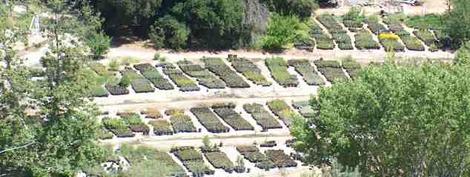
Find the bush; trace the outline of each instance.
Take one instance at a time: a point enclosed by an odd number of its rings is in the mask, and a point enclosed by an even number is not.
[[[243,58],[229,58],[229,62],[230,61],[233,68],[238,72],[242,74],[249,80],[258,85],[265,86],[270,86],[272,82],[267,81],[265,77],[261,74],[261,71],[254,63],[247,59]]]
[[[342,63],[343,68],[348,72],[349,76],[353,79],[357,76],[358,71],[361,69],[361,65],[352,59],[345,59],[347,60],[343,60]]]
[[[287,45],[291,44],[295,41],[298,40],[302,41],[306,36],[302,34],[307,34],[308,28],[305,24],[301,23],[301,22],[297,17],[293,16],[282,16],[275,13],[271,18],[269,24],[266,35],[261,39],[262,48],[266,50],[279,51],[285,49]]]
[[[208,131],[212,133],[221,133],[228,132],[229,130],[229,128],[222,124],[218,118],[209,108],[205,107],[199,107],[195,108],[191,108],[190,111],[195,115],[198,120],[207,130]]]
[[[249,88],[250,86],[245,80],[234,71],[227,65],[226,65],[222,59],[218,58],[204,58],[201,60],[205,63],[205,67],[218,76],[226,83],[228,87],[233,88]]]
[[[379,23],[379,17],[377,16],[369,16],[365,21],[367,25],[367,26],[373,33],[377,35],[387,30],[385,26]]]
[[[428,46],[430,46],[437,43],[436,39],[435,39],[434,35],[431,31],[424,29],[419,29],[421,30],[417,30],[413,31],[413,35],[414,34],[422,41]]]
[[[356,32],[363,28],[363,23],[362,23],[365,19],[366,18],[362,15],[361,14],[361,9],[354,7],[352,7],[346,14],[342,16],[343,22],[343,24],[352,32]]]
[[[150,28],[149,36],[150,40],[154,43],[155,47],[160,48],[165,47],[174,49],[178,50],[186,48],[188,37],[190,32],[186,25],[180,22],[172,16],[167,15],[157,20]]]
[[[289,74],[288,70],[287,69],[288,66],[286,60],[285,62],[283,58],[277,57],[276,58],[272,58],[268,59],[265,60],[266,65],[270,71],[273,78],[277,82],[282,86],[285,87],[296,87],[299,83],[296,76],[294,75]]]
[[[300,60],[289,60],[288,63],[289,65],[294,67],[297,72],[302,76],[305,82],[309,85],[323,85],[326,83],[325,82],[317,73],[312,65],[308,60],[304,59]]]
[[[210,89],[222,89],[226,87],[226,86],[225,82],[218,78],[212,73],[208,70],[204,68],[197,64],[193,64],[191,61],[185,60],[183,61],[178,61],[177,63],[181,70],[186,74],[197,79],[200,85],[204,86]]]
[[[263,130],[272,129],[282,128],[282,127],[276,119],[266,110],[265,109],[262,104],[253,103],[255,104],[247,104],[243,105],[244,110],[252,116],[253,118],[257,123],[257,124],[263,128]]]
[[[404,51],[405,46],[402,45],[398,40],[384,39],[380,39],[380,42],[387,52],[388,51],[392,50],[398,52]]]
[[[104,55],[105,54],[106,54],[110,47],[111,43],[111,38],[102,32],[98,32],[100,33],[94,33],[86,39],[86,44],[90,49],[94,59],[98,59]]]

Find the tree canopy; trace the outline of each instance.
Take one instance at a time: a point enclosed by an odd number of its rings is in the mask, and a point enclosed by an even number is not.
[[[318,98],[313,98],[311,104],[317,111],[316,116],[304,120],[300,119],[295,126],[293,133],[299,141],[296,146],[297,150],[305,153],[312,164],[329,163],[331,159],[338,159],[339,163],[351,167],[359,166],[362,173],[369,176],[470,176],[470,133],[469,129],[470,103],[470,71],[468,65],[454,65],[438,63],[429,63],[414,65],[400,65],[387,63],[382,66],[373,66],[365,68],[353,81],[338,83],[329,88],[321,88],[318,94]]]

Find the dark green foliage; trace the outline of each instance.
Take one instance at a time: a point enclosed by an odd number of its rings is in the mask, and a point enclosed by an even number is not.
[[[273,11],[283,15],[295,15],[302,18],[306,18],[310,17],[314,9],[318,8],[318,6],[315,1],[316,0],[297,0],[293,1],[289,0],[262,0],[263,4],[264,3]]]
[[[180,22],[175,18],[171,16],[164,16],[156,21],[150,28],[149,37],[152,42],[156,48],[164,48],[162,47],[170,48],[178,50],[186,48],[188,37],[190,32],[186,25]]]
[[[317,73],[312,65],[308,60],[304,59],[300,60],[289,60],[288,63],[289,65],[294,67],[297,72],[302,76],[305,82],[309,85],[323,85],[326,83],[325,82]]]
[[[244,110],[252,116],[253,118],[257,123],[259,125],[264,129],[262,130],[273,129],[282,128],[282,127],[279,123],[261,104],[253,103],[255,104],[247,104],[243,105]]]
[[[352,7],[346,14],[342,16],[343,23],[345,27],[346,27],[352,32],[356,32],[364,27],[363,22],[365,20],[365,16],[363,15],[361,15],[361,9],[359,8]]]
[[[344,73],[339,62],[330,60],[331,61],[323,60],[316,60],[314,62],[317,67],[318,71],[324,75],[327,80],[333,83],[335,83],[338,81],[343,80],[347,80],[347,76]]]
[[[286,87],[296,87],[299,83],[296,76],[289,73],[287,69],[288,66],[286,61],[282,58],[278,57],[274,58],[270,58],[265,60],[266,65],[270,71],[272,76],[281,86]]]
[[[377,35],[387,30],[387,28],[383,25],[379,23],[379,17],[377,16],[369,16],[365,21],[367,25],[367,26],[373,33]]]
[[[170,90],[174,89],[173,85],[170,83],[168,79],[164,78],[156,68],[150,64],[146,63],[142,64],[140,64],[134,65],[135,70],[136,69],[148,80],[157,88],[163,90]]]
[[[240,76],[227,65],[225,63],[222,59],[218,58],[203,58],[202,60],[204,63],[206,68],[218,76],[226,83],[228,87],[233,88],[247,88],[251,86]]]
[[[100,11],[102,15],[105,19],[104,25],[105,31],[106,31],[113,35],[118,34],[119,30],[124,27],[128,27],[132,29],[136,35],[142,35],[147,33],[147,29],[152,23],[152,19],[156,16],[155,12],[161,7],[162,0],[100,0],[98,1],[94,1],[94,4],[98,11]]]
[[[196,117],[199,121],[207,130],[208,131],[212,133],[221,133],[228,132],[229,130],[229,128],[222,124],[215,114],[207,107],[199,107],[197,108],[191,108],[190,110]]]
[[[321,163],[336,158],[338,162],[349,167],[358,167],[363,176],[394,176],[420,174],[427,176],[440,176],[444,174],[450,174],[460,176],[468,176],[470,172],[467,167],[470,163],[467,122],[470,91],[468,87],[470,75],[468,65],[454,65],[446,63],[417,63],[406,64],[386,63],[381,66],[371,66],[364,69],[355,80],[334,85],[330,88],[320,89],[318,99],[311,100],[311,105],[319,110],[318,115],[296,124],[293,134],[296,138],[296,149],[306,155],[309,162]]]
[[[197,79],[200,85],[204,86],[210,89],[222,89],[226,87],[226,84],[222,80],[218,78],[212,73],[208,70],[199,65],[187,60],[183,60],[185,61],[178,61],[177,63],[180,69],[186,74]]]
[[[237,130],[254,130],[254,129],[249,122],[242,118],[240,114],[239,114],[231,108],[224,108],[226,107],[220,108],[215,108],[213,107],[214,112],[220,117],[229,125],[234,129]]]
[[[361,65],[357,62],[351,58],[347,59],[342,61],[342,66],[347,72],[352,79],[356,78],[357,76],[357,74],[361,68]]]
[[[231,62],[232,66],[236,71],[240,73],[249,80],[258,85],[265,86],[270,86],[272,83],[266,80],[266,78],[261,74],[261,70],[251,61],[245,58],[228,58],[229,62]]]
[[[470,5],[468,1],[469,0],[452,0],[451,2],[453,7],[449,14],[448,15],[447,19],[444,20],[445,26],[444,30],[452,39],[456,40],[461,43],[465,42],[470,40],[470,14],[469,16],[470,9]]]
[[[319,24],[314,21],[313,20],[310,24],[310,30],[309,32],[311,37],[315,39],[317,49],[332,49],[335,47],[334,44],[333,40],[327,35],[319,25]]]
[[[87,38],[85,42],[90,49],[93,55],[94,60],[95,59],[98,59],[104,55],[109,50],[111,43],[111,38],[106,35],[103,33],[94,33],[88,38]]]

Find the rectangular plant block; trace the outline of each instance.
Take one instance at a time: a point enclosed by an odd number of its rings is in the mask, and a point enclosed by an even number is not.
[[[294,67],[297,72],[302,76],[305,82],[309,85],[323,85],[326,83],[325,82],[321,77],[315,70],[313,66],[308,60],[304,59],[300,60],[289,60],[288,63],[290,66]]]
[[[220,79],[211,72],[200,65],[192,63],[191,61],[185,60],[184,61],[180,61],[177,63],[181,70],[186,74],[197,79],[200,85],[204,86],[210,89],[222,89],[226,87],[226,86],[225,82]]]
[[[169,80],[163,77],[160,73],[155,67],[148,63],[143,63],[145,64],[140,64],[134,65],[134,69],[135,68],[147,79],[157,88],[161,90],[170,90],[174,89],[173,85],[171,84]]]
[[[341,66],[339,62],[335,61],[319,60],[314,61],[314,63],[317,67],[318,71],[324,75],[327,80],[333,83],[334,83],[341,80],[345,80],[349,79],[347,77],[341,68]]]
[[[279,99],[275,99],[277,100],[274,100],[267,102],[269,109],[285,123],[287,127],[290,127],[292,123],[295,116],[297,116],[295,112],[293,111],[285,101]]]
[[[129,79],[132,87],[136,93],[142,93],[153,92],[155,91],[150,82],[141,75],[139,74],[135,71],[131,69],[127,69],[122,71],[121,72],[123,78],[125,77]]]
[[[201,60],[205,63],[205,67],[218,76],[226,83],[228,87],[233,88],[249,88],[250,86],[245,80],[234,71],[227,65],[226,65],[222,59],[218,58],[204,58]]]
[[[134,137],[135,135],[131,130],[126,122],[125,123],[122,119],[110,118],[104,118],[102,121],[105,128],[112,132],[112,133],[118,137]]]
[[[286,154],[285,154],[283,150],[267,150],[265,153],[268,159],[272,161],[278,168],[292,167],[296,167],[297,166],[297,162],[294,161],[291,157]]]
[[[181,91],[199,91],[200,89],[195,82],[185,75],[184,74],[183,72],[170,63],[165,63],[163,66],[163,72],[179,87]]]
[[[197,131],[190,117],[186,115],[182,114],[175,114],[170,116],[170,121],[173,128],[176,133],[182,133],[195,132]]]
[[[214,112],[220,117],[229,125],[234,129],[237,130],[254,130],[254,128],[249,122],[242,118],[240,114],[237,113],[237,112],[230,108],[213,108]]]
[[[153,130],[154,134],[158,136],[159,135],[171,135],[173,134],[173,130],[171,128],[170,123],[166,120],[153,120],[148,122],[153,128]]]
[[[287,63],[283,58],[277,57],[275,58],[270,58],[265,60],[266,65],[270,71],[273,78],[277,82],[282,86],[285,87],[297,87],[299,83],[296,76],[289,73],[287,69],[288,67]]]
[[[191,108],[190,110],[196,117],[199,121],[209,132],[214,133],[221,133],[228,132],[229,128],[224,125],[218,118],[215,113],[214,113],[207,107],[197,107],[195,108]]]
[[[233,68],[238,72],[242,74],[249,80],[253,82],[254,84],[264,86],[270,86],[272,82],[267,81],[265,77],[262,74],[260,69],[251,61],[245,58],[228,58],[231,63]]]
[[[149,128],[143,121],[140,117],[140,115],[135,113],[127,113],[129,114],[124,114],[120,115],[122,119],[129,127],[133,132],[141,132],[145,135],[148,135],[150,130]]]
[[[273,129],[282,128],[282,127],[276,119],[260,104],[255,103],[253,104],[247,104],[243,105],[244,110],[248,113],[250,114],[257,123],[259,125],[264,129],[262,130]]]

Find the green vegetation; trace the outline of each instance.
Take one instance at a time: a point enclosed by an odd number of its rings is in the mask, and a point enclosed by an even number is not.
[[[294,42],[297,41],[302,41],[308,39],[307,31],[308,33],[308,26],[300,21],[299,17],[293,16],[283,16],[276,14],[271,17],[266,34],[261,41],[261,45],[263,49],[268,50],[272,50],[277,51],[282,50],[286,48]]]
[[[287,70],[288,64],[283,58],[277,57],[275,58],[270,58],[265,60],[266,65],[271,72],[272,77],[282,86],[285,87],[296,87],[299,83],[296,76],[295,75],[291,75]]]
[[[382,66],[371,66],[360,72],[354,81],[340,83],[334,85],[330,88],[322,88],[317,99],[312,100],[312,108],[319,110],[317,115],[304,121],[299,119],[299,124],[295,124],[293,134],[297,137],[296,148],[307,155],[309,162],[322,163],[328,159],[337,158],[339,163],[351,167],[358,166],[361,173],[367,176],[396,176],[415,173],[424,174],[428,176],[439,176],[444,172],[452,174],[465,176],[470,173],[466,167],[470,164],[468,133],[466,126],[468,113],[469,91],[466,86],[470,81],[470,71],[467,64],[454,65],[439,63],[409,64],[395,64],[387,63]],[[315,128],[310,127],[315,124]],[[459,56],[468,56],[464,54]]]

